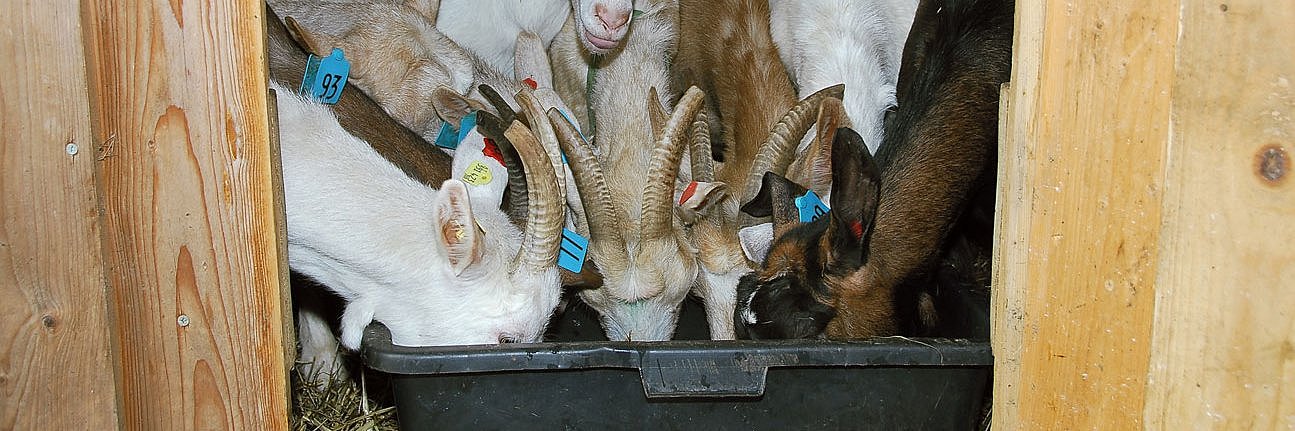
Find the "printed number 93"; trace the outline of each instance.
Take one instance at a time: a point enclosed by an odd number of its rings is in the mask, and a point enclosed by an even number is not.
[[[339,88],[339,84],[342,78],[340,75],[324,74],[322,81],[322,87],[324,91],[320,98],[327,99],[331,99],[336,96]]]

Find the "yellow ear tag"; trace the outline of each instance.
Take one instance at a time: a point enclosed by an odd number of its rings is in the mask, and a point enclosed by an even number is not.
[[[469,184],[480,186],[488,184],[492,181],[492,175],[490,169],[486,165],[479,161],[473,161],[468,167],[462,177],[463,181]]]

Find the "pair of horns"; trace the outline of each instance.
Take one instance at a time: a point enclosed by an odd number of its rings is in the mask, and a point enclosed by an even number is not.
[[[746,177],[743,190],[746,195],[742,197],[744,202],[750,201],[759,189],[765,172],[784,174],[794,159],[795,151],[800,141],[816,121],[820,106],[824,100],[829,98],[844,99],[844,84],[839,84],[818,91],[800,101],[794,106],[771,128],[770,133],[760,148]]]
[[[514,270],[524,267],[537,271],[552,268],[556,263],[565,216],[565,181],[561,181],[557,173],[562,171],[557,139],[554,131],[547,121],[532,121],[533,130],[515,119],[503,133],[515,149],[523,165],[528,215],[521,248],[514,262]],[[542,111],[529,89],[523,89],[517,96],[518,101],[531,118],[540,118]],[[509,183],[516,183],[518,179],[510,175]],[[521,188],[509,187],[515,191]]]
[[[548,110],[549,119],[556,127],[562,149],[567,155],[576,186],[583,199],[593,242],[590,246],[598,249],[599,265],[604,272],[622,273],[628,270],[630,259],[623,230],[624,226],[612,203],[611,193],[601,166],[592,148],[585,144],[571,125],[554,110]],[[654,145],[648,167],[648,178],[642,201],[639,240],[660,239],[672,233],[673,193],[681,159],[684,140],[689,137],[687,132],[703,103],[704,93],[695,86],[689,88],[681,98],[674,112],[666,118]],[[653,91],[648,100],[650,120],[654,123],[660,122],[663,117],[651,112],[661,106]]]

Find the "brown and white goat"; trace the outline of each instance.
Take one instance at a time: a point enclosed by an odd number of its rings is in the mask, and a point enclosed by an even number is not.
[[[831,210],[826,217],[800,225],[789,202],[804,189],[767,174],[760,195],[743,209],[774,216],[777,238],[759,269],[741,279],[737,320],[740,334],[752,338],[790,338],[823,336],[836,339],[912,333],[917,326],[918,298],[950,243],[949,235],[957,224],[976,220],[966,213],[992,211],[992,202],[972,199],[994,183],[999,88],[1010,74],[1014,1],[1010,0],[922,1],[906,46],[898,87],[898,110],[886,121],[885,141],[876,157],[877,174],[859,136],[843,128],[834,139],[831,157]]]
[[[708,94],[706,122],[698,124],[692,149],[691,178],[697,182],[694,195],[681,204],[680,212],[691,225],[690,232],[701,270],[694,293],[704,300],[712,339],[730,339],[734,337],[733,316],[738,278],[753,269],[754,265],[744,254],[738,232],[755,221],[739,213],[737,205],[758,187],[760,174],[766,171],[785,172],[798,143],[811,124],[822,100],[843,97],[841,85],[825,89],[799,102],[770,35],[768,2],[758,0],[681,0],[680,5],[680,43],[674,62],[674,81],[677,86],[698,85]]]

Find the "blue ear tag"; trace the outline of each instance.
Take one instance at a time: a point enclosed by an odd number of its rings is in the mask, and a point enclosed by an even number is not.
[[[448,123],[442,122],[434,143],[436,146],[452,150],[456,149],[460,142],[464,140],[466,136],[476,126],[477,113],[474,111],[465,116],[460,122],[460,126],[456,128]]]
[[[448,123],[443,122],[439,130],[434,143],[436,146],[452,150],[456,149],[458,144],[460,141],[458,138],[459,131]]]
[[[562,235],[562,239],[558,256],[558,266],[569,271],[576,273],[580,272],[586,257],[588,243],[587,239],[574,232],[564,228]]]
[[[830,209],[811,189],[803,196],[794,198],[795,205],[798,209],[800,222],[810,222],[819,219],[828,213]]]
[[[477,111],[472,111],[460,121],[460,124],[457,133],[457,140],[454,146],[457,146],[457,143],[465,140],[467,134],[476,127],[477,115]]]
[[[300,92],[319,102],[332,105],[337,103],[348,79],[350,66],[349,62],[345,58],[343,52],[340,48],[334,48],[328,57],[321,59],[313,55],[309,56],[304,77],[301,85]]]

